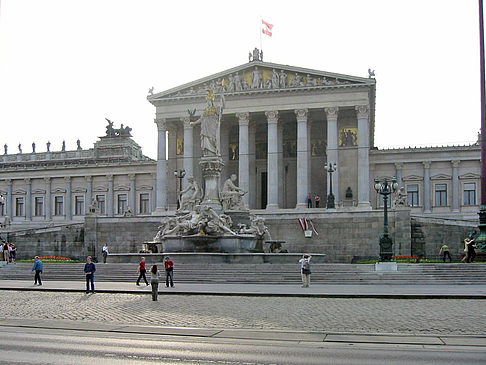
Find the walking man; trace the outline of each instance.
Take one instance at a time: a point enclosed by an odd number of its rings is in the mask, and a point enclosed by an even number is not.
[[[96,270],[96,267],[92,260],[91,256],[87,256],[87,261],[84,268],[84,271],[86,275],[86,293],[88,294],[90,291],[90,282],[91,284],[91,293],[95,293],[94,284],[94,274]]]
[[[141,278],[143,278],[147,286],[149,285],[149,284],[146,277],[146,272],[145,257],[142,257],[140,263],[139,262],[139,267],[137,272],[139,272],[139,275],[136,284],[138,286],[140,286],[139,281],[140,283]]]
[[[35,256],[35,261],[33,266],[32,271],[35,271],[34,281],[35,279],[34,285],[38,284],[40,287],[42,284],[41,278],[41,274],[43,271],[43,264],[41,260],[40,261],[39,256]]]
[[[173,260],[172,262],[168,256],[164,258],[164,263],[166,274],[166,287],[169,287],[169,280],[170,282],[170,286],[173,287],[174,287],[173,278],[173,271],[174,265]]]

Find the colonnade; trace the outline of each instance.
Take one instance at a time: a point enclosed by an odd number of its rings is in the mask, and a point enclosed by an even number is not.
[[[280,208],[282,192],[282,145],[283,141],[279,110],[269,110],[264,113],[267,125],[267,204],[266,209],[271,210]],[[311,191],[310,158],[310,127],[311,123],[308,108],[294,109],[297,125],[297,185],[296,208],[307,208],[306,196]],[[369,105],[360,105],[355,107],[358,129],[358,155],[357,168],[358,205],[366,208],[370,208],[369,185],[369,152],[370,146]],[[239,112],[234,114],[238,123],[239,134],[238,138],[239,144],[238,168],[239,186],[246,191],[251,191],[252,171],[250,164],[250,156],[255,151],[254,140],[250,127],[251,112]],[[167,194],[167,187],[168,181],[166,148],[167,144],[166,135],[174,132],[170,126],[174,119],[164,118],[159,118],[154,121],[157,126],[158,136],[157,170],[156,185],[156,210],[162,212],[168,207]],[[321,109],[327,120],[327,161],[337,163],[339,159],[339,147],[338,124],[339,106],[334,106]],[[188,117],[182,117],[175,123],[182,123],[184,139],[183,146],[183,165],[187,176],[194,176],[194,132]],[[339,172],[332,175],[334,194],[339,197]],[[249,205],[249,194],[245,194],[244,198],[245,204]],[[169,151],[170,159],[172,156],[173,151]]]

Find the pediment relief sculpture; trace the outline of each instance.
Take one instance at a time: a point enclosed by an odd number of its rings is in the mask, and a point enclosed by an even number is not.
[[[196,95],[205,95],[211,89],[215,94],[224,93],[252,92],[257,91],[321,87],[325,87],[356,84],[362,84],[358,81],[352,80],[345,77],[320,75],[307,72],[302,72],[296,71],[276,65],[273,68],[260,63],[258,65],[254,65],[234,71],[220,77],[215,78],[202,83],[196,84],[186,87],[165,95],[158,95],[161,97],[166,98]],[[157,98],[157,94],[153,97]]]

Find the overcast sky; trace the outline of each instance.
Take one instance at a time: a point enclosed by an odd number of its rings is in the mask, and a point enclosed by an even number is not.
[[[147,156],[156,158],[155,108],[146,99],[150,86],[159,92],[248,62],[248,52],[260,44],[260,18],[274,25],[272,37],[263,36],[264,61],[337,73],[366,77],[368,68],[375,69],[377,83],[375,145],[382,147],[465,144],[475,142],[480,128],[480,91],[478,6],[476,0],[375,0],[261,1],[71,0],[0,0],[0,144],[8,144],[10,153],[17,153],[17,144],[22,143],[24,153],[32,151],[31,144],[35,141],[38,151],[45,151],[47,140],[51,142],[51,150],[60,150],[64,138],[68,149],[75,149],[78,137],[83,148],[91,148],[98,137],[105,134],[106,117],[114,121],[117,128],[122,123],[133,128],[132,134]]]

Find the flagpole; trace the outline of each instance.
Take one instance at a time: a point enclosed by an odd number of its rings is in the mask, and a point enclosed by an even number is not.
[[[262,28],[263,20],[261,16],[260,21],[259,27],[260,41],[260,51],[262,51]]]

